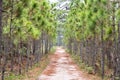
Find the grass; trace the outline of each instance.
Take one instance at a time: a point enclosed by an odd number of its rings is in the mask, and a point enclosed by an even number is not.
[[[10,73],[9,76],[5,77],[5,80],[22,80],[23,78],[23,76],[21,75],[16,75],[12,73]]]

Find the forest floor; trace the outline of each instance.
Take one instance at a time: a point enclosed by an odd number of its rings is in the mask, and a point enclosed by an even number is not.
[[[74,62],[70,56],[70,54],[69,54],[63,49],[59,47],[58,47],[55,52],[54,54],[49,56],[50,60],[50,61],[47,67],[46,68],[38,78],[37,80],[101,80],[100,78],[95,76],[95,75],[88,74],[80,69],[78,65]]]

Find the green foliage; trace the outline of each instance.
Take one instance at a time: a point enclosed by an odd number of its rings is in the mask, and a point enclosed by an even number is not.
[[[8,20],[7,18],[8,23],[6,27],[6,24],[3,29],[4,30],[3,33],[9,36],[10,36],[10,32],[12,37],[13,35],[14,39],[15,40],[13,40],[15,44],[18,44],[20,40],[21,41],[25,41],[31,38],[35,39],[39,39],[42,31],[46,31],[44,32],[51,31],[51,33],[49,32],[49,34],[48,35],[52,38],[50,39],[55,39],[56,33],[56,28],[52,26],[57,26],[55,25],[56,21],[55,20],[55,15],[51,13],[53,13],[52,9],[52,5],[49,4],[47,0],[41,0],[43,1],[37,0],[18,0],[13,2],[12,5],[13,3],[13,7],[12,9],[11,4],[7,4],[9,3],[9,0],[4,0],[7,1],[3,3],[5,3],[4,7],[6,10],[7,11],[13,10],[12,14],[10,15],[9,16]],[[10,31],[10,28],[10,24],[12,24],[11,29]],[[12,15],[12,23],[11,20],[11,16]],[[16,3],[18,4],[15,4]]]
[[[117,20],[120,20],[120,10],[119,8],[116,12]]]
[[[85,68],[85,70],[89,73],[87,74],[92,74],[93,72],[93,68],[88,66],[88,67]]]
[[[107,1],[109,0],[86,0],[82,1],[76,0],[72,2],[70,12],[68,14],[67,20],[64,26],[65,30],[66,30],[64,36],[65,34],[65,40],[63,41],[68,41],[70,37],[73,37],[79,41],[82,39],[86,39],[90,37],[93,37],[95,33],[97,35],[101,34],[100,31],[103,26],[105,31],[104,33],[105,33],[104,39],[105,38],[109,37],[112,33],[111,25],[110,27],[106,27],[107,24],[109,23],[110,19],[109,15],[112,13],[108,12],[107,7]],[[69,35],[70,33],[74,33],[70,35]],[[118,15],[119,10],[117,13]],[[77,4],[77,8],[76,6]]]

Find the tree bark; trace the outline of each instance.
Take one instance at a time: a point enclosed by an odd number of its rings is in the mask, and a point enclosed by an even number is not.
[[[2,0],[0,0],[0,10],[1,8],[0,13],[0,54],[2,51],[2,10],[1,12],[2,8]]]
[[[103,36],[104,35],[103,30],[103,25],[101,28],[101,64],[102,76],[102,80],[104,80],[104,62],[105,58],[104,49]]]

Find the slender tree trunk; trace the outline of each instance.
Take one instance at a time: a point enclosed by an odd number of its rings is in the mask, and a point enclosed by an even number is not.
[[[89,50],[90,52],[89,48],[89,44],[88,40],[85,40],[85,57],[84,55],[85,59],[85,64],[86,64],[90,65],[89,61],[90,63],[90,55],[88,54],[90,54]]]
[[[96,72],[95,68],[96,58],[96,35],[94,31],[94,35],[93,44],[93,58],[92,65],[94,69],[95,74]]]
[[[117,54],[116,61],[117,64],[116,65],[117,70],[116,68],[116,76],[119,77],[120,80],[120,49],[119,51],[120,47],[120,20],[118,23],[118,36],[117,45],[117,49],[116,56]]]
[[[0,0],[0,53],[2,53],[2,0]]]
[[[104,49],[103,36],[104,35],[103,30],[103,25],[101,28],[101,64],[102,76],[102,80],[104,79],[104,64],[105,60]]]
[[[45,54],[49,53],[48,52],[48,36],[49,35],[45,34]]]
[[[7,63],[7,58],[5,54],[3,57],[3,62],[4,60],[2,69],[1,74],[1,80],[4,80],[5,76],[4,78],[5,74],[5,67]]]
[[[41,46],[42,51],[41,49],[42,53],[42,57],[44,53],[44,39],[43,35],[44,37],[44,32],[42,30],[42,36],[41,34],[42,39],[41,37],[42,46],[41,44],[42,48]]]
[[[82,55],[83,55],[82,52],[83,54],[82,47],[82,40],[80,43],[80,57],[83,62]]]
[[[22,44],[21,43],[22,43],[21,38],[20,36],[20,42],[18,45],[18,53],[19,57],[18,55],[19,68],[19,74],[21,74],[21,73],[22,67],[21,69],[22,65],[21,67],[22,63],[22,56],[21,52],[22,48]]]
[[[114,72],[113,74],[115,79],[116,74],[116,71],[117,71],[117,62],[116,63],[117,55],[116,54],[117,54],[117,40],[116,40],[116,29],[115,29],[115,10],[113,6],[113,16],[112,16],[112,21],[113,21],[112,27],[113,26],[113,37],[114,37],[114,46],[113,47],[114,47]],[[114,6],[114,5],[113,5]]]
[[[13,50],[12,46],[13,48],[12,44],[13,46],[12,41],[12,26],[13,18],[12,20],[13,14],[13,0],[11,0],[11,17],[10,15],[11,20],[10,25],[10,48],[11,60],[11,73],[13,70],[13,63],[14,65],[13,60]]]
[[[30,45],[28,44],[30,44],[28,40],[27,49],[26,55],[27,57],[27,61],[26,68],[26,72],[28,72],[30,61],[29,57],[30,59]]]
[[[3,58],[2,65],[1,76],[1,80],[4,80],[5,74],[5,70],[7,62],[7,58],[10,56],[7,57],[8,53],[8,42],[7,38],[4,37],[4,52],[3,56],[2,60]]]
[[[2,41],[2,0],[0,0],[0,53],[1,55],[3,50],[2,49],[3,46]],[[1,80],[4,80],[4,71],[5,71],[4,67],[1,67],[1,71],[2,77],[1,75]],[[3,58],[4,60],[2,61],[7,61],[4,59],[6,59],[4,55],[3,54]],[[2,63],[1,60],[0,58],[0,63]]]
[[[109,41],[111,40],[107,41],[106,47],[106,51],[105,51],[107,58],[107,62],[108,64],[107,63],[108,68],[112,69],[112,59],[111,52],[112,48],[111,50],[111,44],[110,46],[111,41]]]
[[[37,63],[40,61],[41,51],[40,52],[41,44],[41,40],[39,38],[38,43],[38,50],[37,55],[38,53],[37,59]]]

